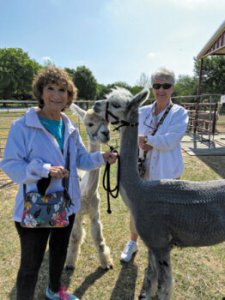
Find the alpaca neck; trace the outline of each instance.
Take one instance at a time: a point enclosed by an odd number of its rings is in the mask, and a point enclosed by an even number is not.
[[[139,176],[137,167],[138,151],[138,126],[130,127],[132,126],[129,126],[121,128],[121,143],[120,150],[121,170],[120,174],[121,178],[121,183],[123,187],[127,190],[132,189],[138,184],[138,186],[141,182],[141,180]],[[138,113],[136,117],[137,119],[138,117]]]
[[[97,169],[91,170],[86,172],[85,177],[85,185],[86,193],[89,194],[89,193],[92,194],[97,190],[98,186],[100,170],[98,167]],[[91,143],[90,139],[89,141],[88,139],[88,148],[89,152],[93,152],[100,151],[101,147],[100,143]]]
[[[98,142],[92,143],[88,138],[88,148],[89,152],[93,152],[100,151],[101,147],[100,143]]]

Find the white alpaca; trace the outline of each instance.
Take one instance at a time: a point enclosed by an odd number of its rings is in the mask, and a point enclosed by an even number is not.
[[[76,215],[75,220],[71,234],[67,254],[65,266],[67,270],[71,270],[75,269],[81,245],[84,239],[85,233],[83,226],[83,219],[85,215],[88,215],[91,221],[91,233],[98,253],[101,266],[104,269],[110,269],[113,265],[109,247],[105,243],[102,231],[102,224],[100,218],[100,197],[98,189],[99,177],[100,172],[99,168],[85,173],[80,182],[81,194],[81,209]],[[100,143],[106,143],[109,141],[110,135],[107,122],[102,118],[96,115],[92,109],[85,111],[80,108],[76,105],[72,103],[71,107],[72,111],[78,114],[85,126],[88,137],[88,148],[91,153],[100,150]]]

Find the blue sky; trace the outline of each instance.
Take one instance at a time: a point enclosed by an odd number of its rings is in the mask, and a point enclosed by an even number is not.
[[[84,65],[90,69],[99,83],[107,84],[117,81],[124,81],[134,86],[139,80],[142,72],[149,76],[159,67],[164,66],[174,70],[176,75],[193,75],[193,57],[197,55],[222,23],[225,17],[225,0],[219,0],[0,0],[0,48],[12,47],[21,48],[32,58],[42,64],[49,59],[57,66],[62,67],[76,68],[77,66]]]

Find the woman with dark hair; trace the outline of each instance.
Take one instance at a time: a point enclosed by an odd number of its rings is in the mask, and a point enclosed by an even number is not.
[[[61,285],[61,277],[66,257],[69,238],[76,212],[80,209],[80,192],[77,168],[89,170],[101,167],[105,162],[114,163],[116,159],[116,154],[109,152],[102,153],[100,152],[88,153],[85,148],[77,128],[62,111],[69,106],[76,99],[77,89],[65,71],[54,67],[49,67],[41,71],[33,81],[33,92],[39,103],[39,107],[29,109],[23,117],[14,121],[9,132],[3,159],[0,163],[0,168],[15,182],[20,185],[16,198],[14,212],[14,219],[21,246],[21,260],[17,278],[17,300],[33,300],[39,270],[48,242],[49,246],[49,283],[45,290],[46,299],[79,300],[76,296],[68,293]],[[45,178],[51,178],[45,194],[64,190],[62,180],[67,178],[68,186],[68,191],[72,204],[69,208],[69,226],[61,228],[25,228],[20,225],[24,207],[23,185],[26,184],[26,191],[38,192],[38,183]],[[65,163],[69,155],[69,166]]]

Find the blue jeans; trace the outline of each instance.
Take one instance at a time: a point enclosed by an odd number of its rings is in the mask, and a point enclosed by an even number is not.
[[[74,223],[75,215],[69,217],[70,224],[64,228],[33,228],[35,229],[21,227],[20,222],[14,222],[19,235],[21,247],[21,256],[20,267],[17,276],[17,300],[32,300],[34,296],[34,293],[39,271],[45,252],[48,240],[49,238],[49,288],[54,292],[58,292],[61,286],[61,276],[66,258],[70,234]]]

